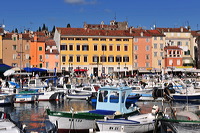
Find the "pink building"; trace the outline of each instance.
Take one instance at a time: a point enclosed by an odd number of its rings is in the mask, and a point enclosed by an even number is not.
[[[59,61],[60,61],[59,53],[55,42],[54,40],[47,40],[45,43],[45,48],[46,46],[45,51],[45,67],[48,69],[52,69],[56,68],[57,70],[61,68],[59,67],[60,65]]]

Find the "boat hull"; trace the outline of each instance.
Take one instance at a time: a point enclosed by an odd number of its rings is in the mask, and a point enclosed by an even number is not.
[[[115,119],[117,120],[107,121],[109,122],[103,121],[98,121],[97,124],[100,130],[100,131],[115,132],[119,132],[134,133],[134,132],[141,133],[152,131],[154,130],[154,124],[153,122],[151,123],[142,124],[133,122],[131,121],[123,120]]]
[[[173,94],[173,100],[176,101],[187,102],[187,100],[190,102],[200,102],[200,93],[195,93],[197,94],[187,94],[189,95],[183,94]]]

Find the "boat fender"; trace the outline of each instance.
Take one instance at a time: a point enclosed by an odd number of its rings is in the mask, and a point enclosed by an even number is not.
[[[155,104],[152,108],[152,114],[155,115],[159,112],[159,107],[156,105]]]
[[[120,115],[123,114],[119,111],[117,111],[113,114],[116,115]]]

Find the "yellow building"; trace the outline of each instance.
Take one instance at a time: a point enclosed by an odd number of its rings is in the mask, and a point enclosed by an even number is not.
[[[64,70],[71,71],[71,73],[75,69],[79,71],[82,70],[87,70],[87,74],[92,74],[95,76],[99,76],[104,73],[107,74],[112,74],[115,70],[115,72],[126,71],[131,70],[133,62],[132,55],[133,47],[132,49],[133,37],[128,30],[93,30],[86,28],[57,28],[54,35],[54,39],[58,48],[60,53],[60,57],[61,69]]]

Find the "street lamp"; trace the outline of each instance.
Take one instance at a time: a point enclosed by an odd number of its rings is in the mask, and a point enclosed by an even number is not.
[[[126,68],[127,70],[126,66],[126,62],[125,65],[125,78],[126,76]]]
[[[120,62],[118,62],[118,78],[120,78]]]

